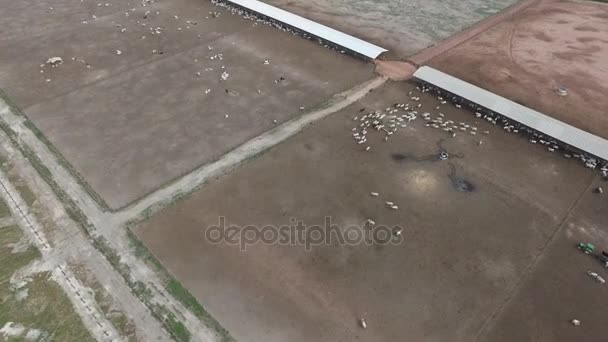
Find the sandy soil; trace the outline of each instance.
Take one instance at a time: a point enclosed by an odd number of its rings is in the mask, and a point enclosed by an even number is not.
[[[42,9],[37,5],[23,12],[26,18],[13,23],[8,16],[2,33],[5,49],[0,49],[0,84],[28,116],[111,207],[119,208],[203,164],[213,160],[244,142],[301,113],[300,107],[312,108],[335,94],[372,77],[374,66],[323,48],[319,45],[266,26],[256,26],[205,1],[181,0],[158,2],[129,12],[120,4],[100,8],[77,2],[49,3],[42,20],[38,21]],[[57,68],[39,67],[51,56],[61,56],[65,62]],[[17,12],[25,5],[9,2],[0,4],[10,12]],[[152,35],[150,29],[161,27],[163,33]],[[227,80],[220,80],[223,72],[228,72]],[[65,21],[63,26],[48,18]],[[75,18],[89,18],[86,24]],[[214,19],[210,12],[221,13]]]
[[[532,6],[490,30],[430,61],[431,66],[542,112],[582,129],[608,139],[608,121],[605,110],[608,106],[605,94],[608,90],[608,5],[594,2],[575,2],[546,0]],[[568,87],[569,96],[559,97],[555,90],[560,86]]]
[[[236,338],[243,341],[351,341],[355,340],[378,341],[415,340],[434,341],[471,341],[490,326],[499,328],[508,323],[502,315],[503,308],[518,310],[518,300],[503,305],[510,297],[527,296],[526,287],[519,286],[544,250],[565,219],[577,215],[577,200],[596,176],[575,162],[550,153],[520,137],[509,135],[484,122],[476,123],[474,116],[451,106],[440,108],[447,118],[476,125],[480,133],[489,129],[490,134],[448,136],[444,133],[424,126],[419,119],[384,143],[379,134],[370,133],[370,152],[352,140],[353,117],[363,108],[380,110],[397,102],[408,102],[405,96],[413,86],[407,83],[391,83],[352,106],[323,120],[311,128],[158,214],[136,228],[136,232],[159,258]],[[288,224],[292,216],[308,224],[320,224],[327,215],[339,226],[361,224],[369,217],[380,224],[405,226],[405,242],[396,246],[320,246],[307,253],[301,246],[255,245],[241,253],[236,246],[211,244],[204,237],[205,228],[218,223],[219,216],[225,216],[228,224],[247,225]],[[454,186],[455,178],[468,180],[476,190],[468,193],[458,192]],[[422,95],[423,110],[434,111],[438,101],[429,95]],[[436,156],[443,148],[453,157],[440,162]],[[393,201],[399,204],[397,212],[387,209],[383,201]],[[356,323],[359,317],[366,317],[368,328],[364,331]],[[545,321],[547,330],[554,324],[568,325],[567,321]],[[593,243],[606,243],[604,236],[594,236]],[[573,335],[589,337],[586,330],[575,330]],[[597,195],[584,205],[596,207]],[[578,284],[578,280],[564,283],[565,289]],[[380,198],[370,197],[370,191],[380,192]],[[575,248],[562,252],[577,256]],[[588,223],[600,224],[590,216]],[[582,271],[582,281],[590,281]]]
[[[396,58],[409,56],[448,37],[485,18],[494,14],[516,2],[512,0],[493,0],[489,1],[471,0],[383,0],[369,1],[341,0],[310,0],[306,1],[284,0],[263,0],[263,1],[374,43],[390,50],[390,56]]]

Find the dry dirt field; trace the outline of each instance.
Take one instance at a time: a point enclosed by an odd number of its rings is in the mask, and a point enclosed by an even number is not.
[[[411,102],[406,95],[415,86],[410,83],[389,83],[354,105],[323,120],[293,138],[152,217],[134,229],[147,246],[239,341],[472,341],[479,337],[484,341],[537,341],[580,340],[597,341],[604,336],[602,319],[608,312],[600,299],[606,290],[584,273],[589,269],[607,275],[597,262],[574,248],[579,239],[607,247],[606,199],[590,191],[598,181],[600,176],[572,161],[528,142],[450,105],[440,107],[446,118],[477,127],[477,135],[459,131],[455,138],[426,126],[420,117],[383,143],[381,134],[370,129],[368,143],[360,145],[353,140],[351,129],[359,123],[352,118],[361,115],[360,109],[383,110],[397,102]],[[321,224],[327,215],[339,226],[362,225],[369,217],[378,224],[404,226],[403,241],[400,245],[318,245],[308,252],[303,247],[255,244],[242,253],[236,245],[210,243],[205,237],[205,228],[217,224],[220,216],[226,217],[226,225],[285,225],[294,217],[306,224]],[[419,112],[435,112],[438,101],[433,95],[413,93],[421,98]],[[578,329],[568,323],[576,317],[584,323]],[[389,210],[384,201],[396,202],[400,210]],[[447,161],[436,158],[440,150],[450,153]],[[360,317],[365,318],[369,327],[364,330],[357,324]],[[370,196],[371,191],[380,193],[379,197]]]
[[[351,34],[389,49],[391,56],[408,57],[425,48],[433,45],[488,17],[517,2],[513,0],[375,0],[371,1],[351,0],[309,0],[305,1],[283,0],[262,0],[262,1]]]
[[[608,279],[608,270],[574,247],[582,240],[608,250],[608,196],[593,193],[594,187],[608,185],[597,173],[491,124],[419,90],[410,82],[388,82],[351,106],[310,125],[307,129],[212,181],[132,229],[161,262],[238,341],[298,342],[321,341],[598,341],[605,340],[606,288],[585,274],[590,269]],[[373,78],[373,65],[329,50],[317,44],[232,15],[204,0],[149,0],[126,2],[0,0],[0,86],[111,208],[118,209],[282,123],[325,103],[331,96]],[[599,4],[546,0],[429,62],[432,66],[607,138],[608,121],[603,120],[608,74],[606,57],[608,6]],[[328,216],[337,227],[362,226],[368,218],[380,225],[404,227],[401,243],[390,245],[320,245],[307,252],[302,245],[254,244],[243,251],[231,244],[212,244],[205,236],[206,228],[217,224],[222,216],[228,225],[282,226],[300,221],[309,226],[322,224]],[[510,4],[511,0],[444,2],[407,2],[417,10],[398,15],[399,2],[390,0],[378,7],[395,14],[382,30],[369,29],[370,35],[393,37],[400,54],[409,55]],[[419,117],[383,142],[384,134],[369,127],[368,141],[358,145],[353,138],[354,116],[393,107],[397,103],[411,103]],[[457,126],[456,137],[425,124],[419,113],[440,111]],[[337,28],[367,28],[365,22],[377,24],[382,13],[365,13],[369,2],[351,2],[365,17],[342,21]],[[122,229],[124,211],[104,216],[87,214],[90,221],[113,232]],[[568,97],[558,97],[553,90],[560,84],[571,89]],[[64,59],[56,68],[44,62],[55,55]],[[318,0],[312,5],[324,7],[332,2]],[[578,328],[569,323],[573,318],[583,322]],[[359,318],[366,318],[367,329],[361,328]],[[398,204],[393,211],[385,202]]]
[[[592,241],[600,248],[606,250],[608,246],[608,202],[605,198],[598,201],[597,195],[587,192],[578,201],[562,224],[563,228],[541,257],[538,264],[529,278],[514,295],[494,325],[490,324],[484,336],[486,341],[500,342],[517,341],[549,342],[556,341],[606,341],[605,319],[608,312],[605,303],[608,292],[607,287],[596,282],[585,274],[588,271],[596,272],[605,278],[608,274],[599,262],[584,254],[573,252],[573,245],[580,241]],[[581,321],[580,331],[566,322],[576,318]],[[606,182],[596,180],[592,186],[606,186]]]
[[[482,34],[430,61],[431,66],[575,126],[608,139],[608,118],[606,113],[608,86],[608,5],[591,1],[580,2],[543,0]],[[556,90],[560,85],[569,88],[569,95],[565,97],[558,96]]]
[[[319,105],[335,94],[371,78],[373,66],[287,33],[234,16],[209,2],[196,0],[152,1],[145,7],[118,2],[67,1],[0,1],[2,12],[0,39],[0,86],[105,201],[113,208],[120,208],[200,165],[215,159],[244,142],[299,114],[300,108],[309,109]],[[63,58],[64,63],[54,68],[44,64],[47,59],[55,56]]]

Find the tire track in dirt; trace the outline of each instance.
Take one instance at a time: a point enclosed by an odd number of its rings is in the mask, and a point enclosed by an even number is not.
[[[424,64],[436,57],[458,46],[484,32],[512,17],[514,15],[526,9],[531,6],[541,2],[541,0],[523,0],[500,12],[481,21],[465,30],[446,39],[433,46],[423,50],[408,59],[412,63],[419,66]]]

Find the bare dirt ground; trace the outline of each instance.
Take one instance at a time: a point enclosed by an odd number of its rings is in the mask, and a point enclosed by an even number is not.
[[[496,335],[510,341],[509,329],[519,324],[523,335],[560,328],[578,340],[600,339],[602,326],[598,318],[590,319],[588,329],[576,329],[549,311],[533,325],[518,321],[521,310],[530,316],[543,308],[527,308],[526,299],[539,290],[533,283],[552,271],[547,260],[557,253],[560,260],[579,260],[560,263],[559,269],[572,277],[561,279],[560,290],[547,300],[563,299],[564,309],[574,300],[572,293],[583,282],[590,290],[577,294],[596,301],[604,290],[584,273],[597,265],[592,259],[582,257],[573,245],[582,237],[600,246],[608,244],[600,215],[606,199],[592,193],[590,186],[600,177],[576,163],[499,129],[447,104],[440,108],[445,117],[477,127],[478,134],[462,133],[453,138],[441,131],[426,127],[419,118],[384,142],[377,132],[369,132],[369,143],[360,145],[353,141],[351,129],[359,123],[351,119],[362,114],[359,109],[382,110],[398,102],[411,102],[406,95],[414,86],[408,83],[390,83],[348,108],[327,118],[309,129],[163,211],[137,227],[135,232],[165,265],[239,341],[332,341],[343,340],[394,341],[398,340],[453,341],[491,340]],[[292,217],[309,224],[321,224],[327,215],[339,226],[362,225],[368,217],[379,224],[404,226],[404,242],[395,246],[319,246],[307,253],[303,247],[255,244],[242,253],[236,245],[212,244],[205,238],[205,228],[217,224],[220,216],[225,216],[227,225],[288,225]],[[606,315],[607,309],[599,305],[584,309],[573,303],[572,316]],[[419,112],[435,112],[438,100],[424,93]],[[593,229],[594,234],[576,235],[568,222],[575,222],[578,231]],[[437,156],[441,150],[449,152],[449,159],[441,162]],[[397,202],[399,210],[389,210],[383,201]],[[365,316],[369,328],[360,329],[357,320]],[[461,192],[464,183],[471,192]],[[379,197],[369,196],[372,191],[380,193]],[[596,214],[589,216],[583,206]]]
[[[344,108],[359,100],[386,82],[387,78],[377,77],[345,92],[337,94],[323,107],[312,111],[306,112],[294,119],[284,123],[269,131],[256,137],[222,156],[213,162],[204,165],[174,182],[154,192],[132,205],[110,215],[114,225],[104,224],[106,232],[110,230],[121,230],[124,223],[135,220],[141,220],[175,201],[175,199],[187,195],[204,184],[233,170],[248,160],[285,141],[319,120]],[[96,206],[89,206],[88,211],[92,216],[101,217],[101,222],[107,222],[107,215],[99,212]],[[86,193],[78,193],[77,198],[88,197]]]
[[[586,193],[563,223],[563,228],[541,258],[534,272],[511,300],[495,325],[490,325],[484,336],[485,341],[535,341],[539,342],[580,340],[581,341],[604,341],[606,336],[605,327],[606,308],[605,301],[608,294],[606,286],[596,282],[585,273],[589,271],[595,272],[605,278],[608,274],[600,262],[585,254],[573,252],[573,245],[581,241],[591,241],[599,243],[598,247],[605,250],[608,248],[608,214],[608,201],[604,199],[598,201],[597,195]],[[566,323],[576,318],[581,321],[581,326],[575,327]],[[596,181],[593,186],[606,186],[606,182]]]
[[[130,6],[119,3],[99,7],[83,2],[37,2],[20,14],[20,20],[13,22],[10,15],[3,16],[2,48],[0,52],[0,84],[33,122],[112,208],[119,208],[205,163],[213,160],[244,142],[299,114],[304,109],[315,107],[333,95],[372,77],[372,65],[326,49],[315,43],[232,15],[206,1],[181,0],[168,2],[162,1],[131,11]],[[8,13],[18,13],[26,4],[3,1],[0,5]],[[63,57],[64,63],[55,68],[40,65],[53,56]],[[63,25],[56,25],[60,17]]]
[[[608,122],[605,111],[608,105],[605,95],[608,91],[608,5],[590,1],[581,2],[543,0],[482,34],[430,61],[429,65],[539,111],[604,138],[608,138]],[[556,89],[561,86],[568,87],[568,97],[557,96]]]
[[[493,0],[489,1],[469,0],[460,1],[448,0],[379,0],[375,1],[335,0],[311,0],[305,1],[283,0],[262,0],[270,4],[356,36],[384,47],[390,50],[390,55],[399,58],[408,57],[451,36],[515,3],[515,0]]]

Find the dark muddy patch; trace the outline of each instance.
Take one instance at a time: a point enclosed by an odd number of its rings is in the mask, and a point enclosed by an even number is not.
[[[451,180],[453,188],[459,192],[466,192],[464,193],[474,192],[476,188],[475,187],[472,183],[466,180],[458,178],[451,179]]]
[[[431,162],[442,161],[446,159],[459,159],[464,157],[464,153],[451,153],[443,146],[444,140],[443,138],[436,143],[438,150],[436,154],[432,154],[419,156],[415,156],[403,153],[392,153],[391,157],[393,161],[401,163],[410,162]],[[447,158],[443,159],[440,157],[443,153],[447,154]]]
[[[580,37],[576,39],[578,40],[576,41],[583,43],[587,43],[592,42],[598,40],[600,40],[594,37]]]
[[[553,42],[553,38],[551,36],[544,32],[540,32],[540,31],[534,33],[534,37],[539,40],[547,42]]]
[[[468,193],[476,191],[476,186],[472,182],[456,175],[456,167],[450,163],[451,172],[447,175],[450,180],[452,186],[455,190],[459,192]]]
[[[592,14],[592,16],[597,18],[604,19],[608,19],[608,13],[594,13],[596,14]]]
[[[576,31],[591,32],[598,32],[600,31],[596,28],[591,26],[585,25],[581,25],[583,26],[578,26],[574,28]]]
[[[391,157],[394,161],[399,162],[405,161],[411,158],[411,157],[404,154],[398,153],[395,153],[391,154]]]
[[[438,161],[440,160],[438,156],[439,155],[434,154],[421,156],[417,156],[409,155],[401,153],[392,153],[391,156],[392,160],[396,162],[402,163],[409,162],[433,162]]]

